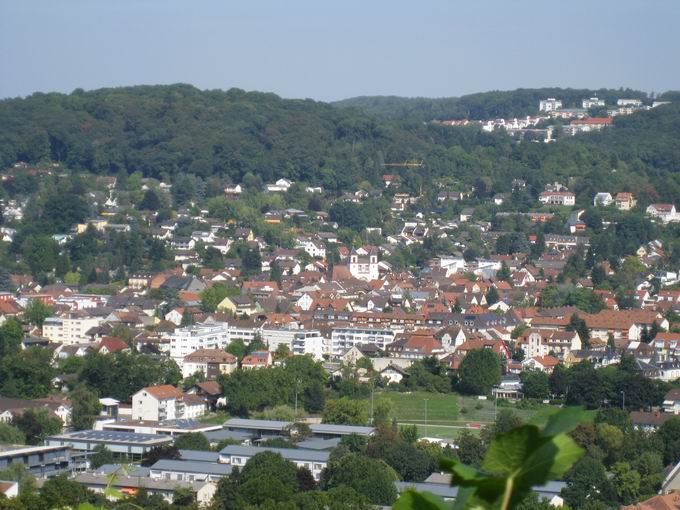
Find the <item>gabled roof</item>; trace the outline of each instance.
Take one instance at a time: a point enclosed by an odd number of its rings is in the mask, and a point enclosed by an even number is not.
[[[232,364],[238,362],[235,356],[221,349],[211,349],[205,348],[203,349],[199,349],[184,357],[184,362],[197,363],[217,363]]]
[[[221,385],[216,381],[204,381],[202,382],[198,382],[194,385],[207,395],[212,396],[218,396],[222,394]]]
[[[110,353],[124,350],[129,349],[129,345],[120,337],[109,336],[105,336],[99,343],[96,350],[101,351],[104,347]]]
[[[159,386],[155,386],[143,388],[143,389],[139,391],[145,391],[152,396],[159,400],[162,400],[174,398],[182,398],[183,394],[181,390],[171,385],[161,385]]]

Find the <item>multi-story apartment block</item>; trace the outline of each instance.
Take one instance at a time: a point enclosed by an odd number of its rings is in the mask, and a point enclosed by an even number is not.
[[[132,420],[159,421],[196,418],[204,414],[207,408],[205,401],[196,395],[184,395],[180,389],[170,385],[144,387],[132,396]]]
[[[261,334],[262,340],[267,344],[270,351],[276,351],[279,346],[283,345],[287,346],[292,353],[296,355],[310,355],[314,358],[320,360],[327,351],[326,342],[318,330],[307,330],[295,327],[283,327],[281,328],[269,328],[262,329]]]
[[[589,108],[604,107],[605,105],[605,100],[597,98],[598,97],[593,97],[591,98],[582,100],[582,108],[589,109]]]
[[[231,339],[228,323],[215,323],[210,325],[200,324],[176,329],[174,333],[170,336],[170,355],[177,363],[182,368],[185,357],[201,349],[219,349],[223,350],[230,343]]]
[[[99,317],[94,317],[84,311],[74,311],[63,315],[48,317],[43,324],[43,336],[54,342],[69,345],[89,342],[90,338],[86,333],[92,328],[99,326],[103,320]]]
[[[202,372],[207,379],[213,379],[222,374],[228,374],[237,369],[238,365],[237,358],[231,354],[222,349],[200,349],[183,358],[182,371],[184,379],[198,372]]]
[[[526,331],[523,336],[517,340],[516,346],[523,349],[526,358],[532,358],[538,356],[545,356],[551,353],[558,355],[564,355],[569,352],[575,350],[580,350],[582,346],[581,340],[577,332],[571,331],[548,330],[532,328]]]
[[[143,388],[133,395],[132,400],[132,419],[136,420],[155,421],[162,421],[183,418],[185,413],[185,409],[183,399],[183,394],[181,390],[171,385],[164,385],[160,386],[148,387]]]
[[[539,111],[545,112],[549,112],[557,110],[562,108],[562,101],[554,98],[548,98],[539,102]]]
[[[340,327],[334,328],[331,334],[331,351],[332,355],[337,356],[341,354],[345,351],[355,346],[366,344],[374,345],[383,351],[386,345],[392,343],[395,339],[396,332],[394,330],[382,328]]]

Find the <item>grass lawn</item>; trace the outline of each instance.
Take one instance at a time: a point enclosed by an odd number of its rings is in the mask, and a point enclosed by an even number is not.
[[[481,426],[494,422],[496,410],[493,399],[480,400],[476,397],[463,396],[456,393],[441,394],[422,392],[401,393],[395,392],[382,392],[379,398],[387,398],[392,402],[394,415],[399,423],[408,423],[418,425],[420,434],[424,436],[447,438],[456,438],[465,428],[475,433]],[[512,404],[498,406],[497,410],[510,409],[526,422],[540,426],[544,424],[550,415],[556,413],[560,408],[541,404],[529,409],[521,409]],[[425,399],[427,399],[427,432],[425,428]],[[587,418],[592,419],[595,413],[589,413]]]
[[[393,392],[385,392],[381,394],[381,398],[386,398],[392,402],[394,413],[399,422],[420,423],[424,423],[426,418],[426,398],[427,400],[427,423],[446,425],[455,425],[459,417],[458,398],[457,394],[439,394],[424,392],[401,393]]]
[[[210,413],[200,418],[199,421],[205,423],[214,424],[218,424],[220,425],[230,418],[229,414],[224,411],[218,411],[216,412]]]

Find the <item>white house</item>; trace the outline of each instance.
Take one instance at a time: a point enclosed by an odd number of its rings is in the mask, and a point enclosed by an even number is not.
[[[554,205],[571,206],[575,205],[575,195],[573,192],[565,191],[544,191],[539,194],[539,201],[544,204]]]
[[[4,494],[6,498],[11,499],[17,497],[19,494],[19,483],[15,481],[6,481],[2,480],[0,483],[0,491]]]
[[[282,178],[277,180],[274,184],[265,184],[265,192],[286,192],[293,184],[293,182],[285,178]]]
[[[613,202],[613,198],[611,194],[607,192],[600,192],[595,195],[593,202],[593,205],[597,207],[598,206],[603,206],[605,207],[609,205]]]
[[[225,194],[235,196],[240,195],[242,192],[242,188],[240,184],[238,184],[234,186],[228,186],[224,189],[225,193]]]
[[[206,378],[213,379],[222,374],[228,374],[236,370],[238,366],[236,357],[222,349],[202,348],[184,357],[182,365],[182,372],[184,379],[198,372],[203,373]]]
[[[401,382],[404,378],[408,376],[408,372],[400,366],[393,364],[387,365],[387,367],[380,371],[380,376],[387,381],[388,384],[397,384]]]
[[[184,395],[180,389],[170,385],[163,385],[143,388],[132,396],[132,420],[156,421],[195,418],[205,414],[206,404],[201,398],[194,395]]]
[[[460,272],[464,272],[467,267],[466,261],[461,257],[446,256],[442,256],[439,260],[439,265],[442,269],[446,269],[446,277],[450,276],[452,274]]]
[[[673,204],[651,204],[646,208],[646,213],[651,216],[660,219],[664,223],[674,222],[680,219]]]
[[[312,239],[306,238],[299,238],[296,247],[302,249],[313,258],[319,258],[324,259],[326,256],[326,250],[324,244],[320,241]]]

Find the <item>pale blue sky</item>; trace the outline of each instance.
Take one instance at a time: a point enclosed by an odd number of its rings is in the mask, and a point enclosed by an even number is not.
[[[37,91],[68,91],[109,86],[186,82],[201,88],[239,88],[274,92],[283,96],[333,100],[359,95],[451,96],[480,91],[549,86],[638,88],[648,92],[680,88],[680,0],[362,0],[325,1],[321,0],[94,0],[0,0],[0,97],[24,95]]]

